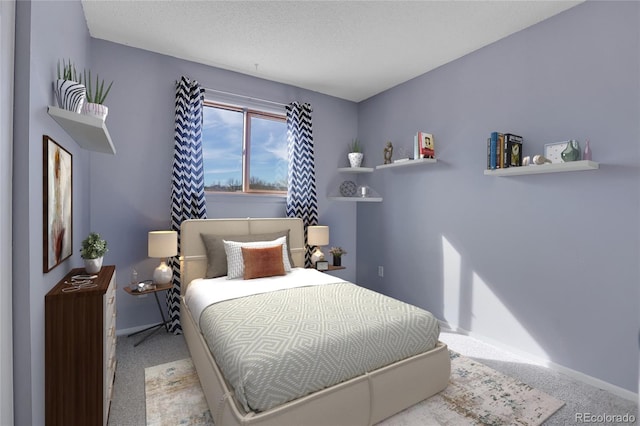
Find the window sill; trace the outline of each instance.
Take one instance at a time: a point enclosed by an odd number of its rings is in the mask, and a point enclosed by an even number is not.
[[[286,194],[272,194],[254,193],[232,192],[205,192],[205,198],[207,202],[212,201],[233,201],[252,201],[264,203],[286,203]]]

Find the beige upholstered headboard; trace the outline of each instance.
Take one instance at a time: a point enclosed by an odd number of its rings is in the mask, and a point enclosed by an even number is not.
[[[206,250],[200,234],[202,233],[222,235],[238,235],[276,232],[289,229],[290,250],[294,261],[294,266],[304,267],[304,260],[305,246],[303,224],[301,218],[249,218],[245,219],[192,219],[184,221],[181,225],[180,243],[181,279],[181,293],[184,294],[188,285],[193,279],[204,277],[207,269],[207,261]]]

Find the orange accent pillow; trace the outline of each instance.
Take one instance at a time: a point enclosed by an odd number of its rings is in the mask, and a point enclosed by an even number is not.
[[[283,259],[283,245],[281,244],[276,246],[264,248],[241,247],[244,266],[244,280],[256,278],[285,275],[285,271]]]

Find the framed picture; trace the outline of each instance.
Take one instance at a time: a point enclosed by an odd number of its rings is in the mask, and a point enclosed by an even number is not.
[[[431,159],[435,158],[435,153],[434,140],[433,135],[428,133],[422,132],[418,132],[417,136],[417,140],[419,145],[418,154],[418,158],[431,158]]]
[[[316,269],[319,271],[326,271],[329,269],[329,265],[327,260],[323,261],[322,260],[316,262]]]
[[[568,140],[563,142],[551,143],[544,145],[544,156],[548,159],[553,163],[565,163],[560,154],[567,148]]]
[[[45,273],[50,271],[71,255],[72,251],[72,155],[47,135],[43,135],[43,269]]]

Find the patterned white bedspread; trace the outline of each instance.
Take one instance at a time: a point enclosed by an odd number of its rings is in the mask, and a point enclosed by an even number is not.
[[[289,288],[216,302],[204,309],[200,318],[200,328],[218,365],[235,392],[235,396],[246,411],[263,411],[392,363],[432,349],[436,346],[439,334],[439,322],[427,311],[347,282]]]

